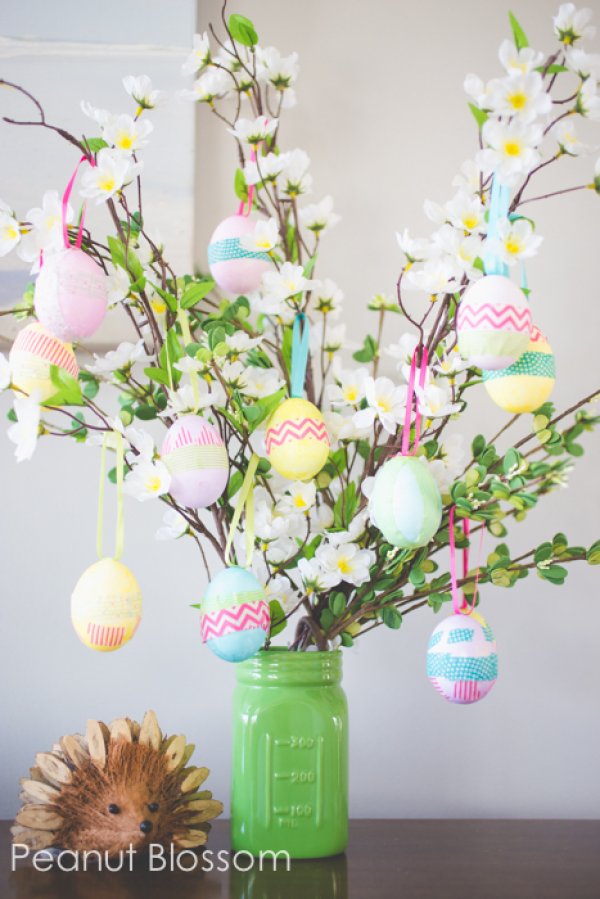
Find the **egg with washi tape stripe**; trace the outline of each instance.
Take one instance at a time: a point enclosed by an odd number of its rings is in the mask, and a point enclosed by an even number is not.
[[[237,566],[230,566],[217,574],[209,583],[201,604],[201,618],[200,622],[202,639],[214,654],[226,661],[235,662],[244,661],[257,653],[263,646],[268,635],[270,627],[270,612],[264,588],[251,571]]]
[[[529,341],[532,328],[531,312],[527,298],[521,289],[508,278],[502,275],[487,275],[469,285],[459,304],[456,317],[456,326],[459,353],[472,365],[485,370],[499,370],[507,367],[517,360],[525,350]]]
[[[105,317],[108,303],[108,284],[106,274],[93,258],[77,247],[68,247],[59,252],[46,256],[35,284],[34,299],[35,312],[39,320],[47,330],[62,341],[70,341],[84,339],[95,333]]]
[[[27,326],[19,332],[9,353],[12,386],[28,394],[37,392],[42,403],[57,393],[58,388],[52,382],[50,374],[51,365],[55,365],[76,379],[80,373],[76,358],[71,346],[63,342],[48,332],[41,324],[36,322]]]
[[[300,398],[291,398],[284,401],[274,412],[268,422],[265,440],[267,458],[275,470],[282,476],[290,480],[307,480],[314,477],[323,468],[329,455],[330,443],[324,419],[319,409],[310,401]]]
[[[526,350],[517,361],[507,368],[499,371],[483,371],[483,379],[487,392],[494,402],[502,409],[513,414],[533,412],[545,403],[551,395],[555,384],[555,358],[547,339],[538,328],[534,326],[530,342]]]
[[[440,526],[442,514],[442,502],[439,487],[425,460],[414,456],[396,456],[383,464],[376,474],[369,503],[371,518],[386,540],[394,546],[405,549],[413,549],[428,545]]]
[[[496,682],[498,674],[498,662],[496,644],[491,628],[481,616],[475,613],[469,614],[458,613],[444,619],[434,630],[428,644],[426,668],[428,678],[437,691],[448,701],[459,704],[470,704],[479,701],[488,694]]]
[[[218,286],[228,293],[236,295],[246,294],[255,290],[260,286],[262,275],[272,267],[271,259],[268,253],[259,249],[250,249],[243,246],[243,239],[254,233],[256,220],[248,216],[234,215],[227,218],[215,229],[208,246],[208,261],[211,274]]]
[[[123,646],[133,637],[140,623],[142,610],[142,594],[136,578],[124,564],[112,558],[105,558],[91,565],[82,575],[75,586],[71,599],[71,617],[74,628],[81,641],[89,648],[103,652],[115,651]]]
[[[217,428],[200,416],[196,415],[186,415],[176,421],[168,430],[161,447],[161,457],[171,475],[170,493],[177,502],[189,508],[203,508],[211,505],[222,495],[228,482],[229,464],[227,452],[222,438]]]

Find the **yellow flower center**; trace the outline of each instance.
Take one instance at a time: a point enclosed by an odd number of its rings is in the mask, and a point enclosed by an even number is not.
[[[508,100],[509,104],[515,109],[518,110],[523,109],[526,105],[528,100],[527,95],[522,92],[518,92],[508,96]]]
[[[352,568],[348,561],[347,557],[342,557],[338,560],[337,564],[339,571],[343,574],[347,574],[351,572]]]
[[[116,146],[122,149],[131,149],[133,142],[133,138],[130,133],[124,132],[120,132],[117,137]]]
[[[151,305],[154,311],[159,315],[165,314],[167,308],[166,303],[161,300],[155,299],[151,301]]]
[[[377,401],[377,407],[383,412],[389,412],[391,409],[391,405],[390,401],[386,398],[382,398]]]
[[[356,403],[358,396],[358,392],[356,387],[349,387],[345,389],[344,398],[347,402],[352,403]]]
[[[521,155],[521,146],[519,142],[515,140],[509,140],[504,143],[504,150],[506,155],[515,157]]]
[[[10,225],[5,227],[3,232],[6,240],[15,240],[18,236],[18,231],[14,226]]]
[[[293,504],[298,508],[306,508],[306,502],[303,496],[299,494],[293,497]]]
[[[478,222],[478,217],[473,213],[463,216],[463,225],[466,230],[472,230],[477,226]]]
[[[161,484],[160,478],[157,474],[149,477],[146,481],[145,484],[147,490],[152,493],[155,493],[159,491]]]
[[[268,250],[271,249],[271,241],[266,237],[256,238],[256,245],[258,249]]]
[[[522,250],[522,245],[517,239],[513,238],[508,238],[505,242],[505,248],[508,253],[512,255],[518,255]]]
[[[108,193],[114,190],[116,183],[114,177],[110,175],[106,175],[99,178],[97,184],[99,189]]]

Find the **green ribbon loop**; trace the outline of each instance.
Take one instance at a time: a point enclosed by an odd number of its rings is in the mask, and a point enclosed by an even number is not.
[[[106,471],[106,451],[110,441],[114,439],[116,455],[116,477],[117,499],[115,535],[115,550],[113,558],[117,561],[122,557],[124,542],[123,482],[124,478],[124,443],[122,434],[118,430],[105,433],[101,451],[100,480],[99,485],[96,548],[99,560],[105,558],[103,551],[104,506]]]
[[[309,348],[309,322],[304,313],[299,312],[295,316],[292,335],[291,373],[290,392],[291,397],[295,398],[299,398],[303,397],[304,391],[304,386]]]
[[[255,538],[254,511],[254,479],[259,460],[257,455],[253,453],[250,459],[231,522],[225,549],[225,565],[230,565],[230,553],[235,533],[245,507],[245,567],[251,567]]]

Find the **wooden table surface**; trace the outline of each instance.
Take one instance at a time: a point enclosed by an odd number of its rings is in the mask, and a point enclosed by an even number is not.
[[[12,873],[7,822],[0,822],[4,847],[0,857],[0,899],[33,899],[41,896],[56,899],[172,899],[321,899],[515,899],[600,899],[600,821],[356,820],[351,822],[349,847],[346,855],[316,861],[292,861],[290,873],[284,869],[218,872],[201,872],[200,863],[196,872],[149,872],[147,862],[130,872],[87,871],[83,872],[37,871],[23,861]],[[229,847],[227,821],[217,821],[210,836],[209,847],[215,853]],[[242,858],[244,868],[249,858]]]

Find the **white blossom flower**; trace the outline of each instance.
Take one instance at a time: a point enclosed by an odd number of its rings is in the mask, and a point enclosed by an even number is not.
[[[242,354],[246,353],[259,346],[263,340],[262,336],[251,338],[247,332],[241,330],[237,330],[231,335],[226,335],[224,342],[228,348],[228,358],[237,358]]]
[[[321,233],[335,226],[342,218],[333,211],[333,198],[328,195],[318,203],[309,205],[300,210],[299,215],[301,223],[308,229],[316,233]]]
[[[329,384],[327,387],[327,394],[333,406],[346,405],[351,407],[355,407],[360,404],[365,397],[365,384],[366,380],[369,376],[367,369],[363,368],[349,370],[341,370],[335,376],[336,383]]]
[[[154,127],[152,122],[144,118],[134,118],[126,114],[110,117],[102,129],[102,136],[108,145],[112,145],[125,155],[129,155],[147,145],[149,136]],[[100,154],[98,160],[100,163]]]
[[[36,447],[39,432],[41,412],[40,407],[40,394],[35,390],[30,396],[17,396],[14,401],[14,409],[17,421],[9,426],[7,433],[9,439],[16,445],[15,456],[18,462],[31,459]]]
[[[455,265],[473,281],[482,273],[475,268],[475,263],[482,250],[482,243],[479,237],[472,234],[465,233],[457,230],[451,225],[445,224],[433,236],[433,244],[443,254],[450,257]]]
[[[431,382],[422,388],[417,385],[415,390],[418,400],[420,414],[428,418],[436,418],[445,417],[453,414],[461,409],[461,405],[452,402],[452,398],[450,390],[440,382]]]
[[[334,514],[332,508],[323,502],[318,505],[314,505],[310,510],[309,514],[311,533],[322,533],[327,529],[332,527],[334,523]]]
[[[245,249],[256,252],[269,252],[274,249],[279,244],[280,238],[278,228],[278,224],[275,218],[272,217],[267,220],[262,219],[258,219],[255,224],[254,231],[243,235],[240,239],[241,246]]]
[[[597,85],[595,80],[590,77],[583,82],[577,96],[576,105],[576,111],[581,115],[593,121],[600,121],[600,98],[597,92]]]
[[[349,542],[334,546],[329,542],[325,542],[316,550],[315,559],[326,574],[336,578],[335,583],[346,582],[358,587],[370,579],[370,566],[375,562],[375,555],[371,550],[361,549],[354,543]]]
[[[146,353],[143,340],[140,340],[136,343],[124,342],[120,343],[116,350],[109,351],[104,357],[94,354],[95,361],[93,365],[86,367],[89,371],[95,374],[104,374],[128,368],[137,363],[142,364],[153,361],[154,357]]]
[[[497,223],[497,237],[490,242],[490,251],[497,255],[500,260],[512,266],[519,260],[530,258],[536,254],[544,238],[535,234],[532,223],[526,219],[520,219],[513,221],[504,219]]]
[[[38,262],[41,252],[57,252],[63,248],[64,243],[62,219],[62,201],[57,191],[49,190],[44,193],[41,207],[35,207],[29,210],[26,214],[25,220],[31,225],[31,229],[24,235],[18,250],[18,255],[24,260],[30,262]],[[73,209],[68,203],[65,218],[68,224],[73,221]]]
[[[179,386],[176,390],[167,390],[168,402],[164,410],[159,417],[173,417],[213,406],[224,406],[226,401],[225,392],[219,382],[215,381],[209,386],[203,378],[198,378],[196,390],[190,383]]]
[[[261,81],[271,83],[278,91],[284,91],[292,86],[297,78],[299,69],[298,62],[298,55],[295,51],[287,57],[282,57],[279,51],[273,47],[257,48],[257,76]]]
[[[0,393],[10,386],[11,378],[10,363],[3,353],[0,353]]]
[[[241,67],[235,47],[232,41],[228,40],[223,43],[217,55],[214,59],[215,64],[223,67],[228,71],[238,73]]]
[[[104,126],[107,121],[112,117],[112,114],[107,110],[95,107],[90,103],[88,101],[82,100],[80,105],[83,113],[99,125]]]
[[[396,231],[396,238],[399,246],[409,262],[422,261],[428,257],[429,253],[429,241],[419,238],[411,238],[406,227],[402,233]]]
[[[84,197],[95,199],[97,204],[104,202],[118,192],[142,170],[142,163],[132,163],[131,158],[122,154],[117,150],[103,147],[97,155],[97,164],[93,167],[89,166],[82,176],[82,187],[79,194]]]
[[[328,434],[332,442],[344,440],[355,441],[362,439],[367,439],[371,433],[371,426],[359,427],[355,423],[353,411],[351,409],[347,412],[342,413],[327,409],[324,413]]]
[[[314,481],[303,482],[301,481],[295,481],[288,485],[286,494],[278,501],[277,506],[278,510],[284,515],[292,513],[300,513],[307,514],[314,505],[316,501],[316,486]]]
[[[572,156],[578,156],[586,154],[590,150],[589,146],[580,140],[576,132],[575,124],[573,118],[561,119],[553,128],[551,132],[557,141],[562,151]]]
[[[194,74],[206,67],[211,62],[211,54],[209,41],[207,31],[202,34],[194,34],[192,51],[182,66],[182,74]]]
[[[445,438],[439,449],[439,458],[429,461],[428,466],[442,492],[447,492],[454,481],[461,473],[464,466],[465,453],[462,434],[453,434]]]
[[[277,392],[284,384],[278,372],[275,368],[267,368],[256,366],[247,366],[245,370],[245,375],[243,393],[247,396],[258,399],[270,396]]]
[[[484,109],[489,108],[491,82],[486,83],[477,75],[471,73],[466,75],[463,84],[465,92],[477,107]]]
[[[438,374],[451,377],[469,368],[469,362],[464,360],[455,346],[449,351],[445,349],[441,358],[435,356],[432,365],[432,369]]]
[[[546,115],[552,109],[552,99],[545,89],[543,79],[539,72],[533,71],[526,74],[512,75],[502,79],[495,79],[490,97],[490,106],[498,116],[513,116],[526,123],[531,122],[538,117]]]
[[[572,2],[560,5],[557,16],[553,17],[554,29],[556,34],[560,41],[567,45],[572,45],[576,41],[583,38],[590,38],[594,37],[596,31],[595,27],[588,24],[592,17],[592,12],[589,8],[585,8],[578,10]]]
[[[245,181],[247,185],[254,185],[261,182],[265,182],[269,183],[275,181],[278,175],[283,171],[286,161],[285,154],[277,154],[270,152],[264,156],[259,156],[256,161],[248,161],[245,165],[243,170]]]
[[[189,526],[187,521],[176,509],[168,508],[164,514],[162,519],[163,523],[161,527],[156,531],[156,539],[160,541],[173,540],[177,539],[184,535],[188,530]]]
[[[151,79],[147,75],[135,76],[130,75],[123,78],[122,82],[126,92],[132,97],[141,109],[151,109],[163,102],[166,97],[166,92],[153,88]]]
[[[533,50],[530,46],[517,49],[513,41],[507,39],[502,42],[498,52],[499,59],[508,74],[526,74],[533,71],[543,63],[544,59],[544,53]]]
[[[437,225],[441,225],[447,221],[447,215],[445,207],[433,201],[426,199],[423,204],[423,209],[428,219]]]
[[[182,91],[182,95],[186,98],[194,101],[212,103],[214,99],[226,96],[233,84],[231,77],[225,71],[218,69],[205,72],[201,77],[194,81],[191,90]]]
[[[132,468],[127,474],[124,481],[123,491],[140,501],[144,501],[155,498],[168,493],[171,482],[171,475],[165,464],[161,460],[153,461],[145,457],[140,457],[139,461],[135,462]]]
[[[511,185],[521,176],[529,173],[540,162],[540,155],[537,148],[543,137],[543,130],[540,124],[527,124],[514,118],[507,123],[489,119],[483,127],[483,137],[487,147],[477,153],[476,161],[486,175],[494,172],[502,184]]]
[[[583,80],[591,76],[596,82],[600,77],[600,54],[589,54],[581,48],[575,47],[567,47],[565,55],[566,58],[565,63],[568,68],[579,76]]]
[[[286,299],[311,289],[314,283],[305,277],[303,267],[286,261],[281,267],[279,271],[268,271],[263,274],[262,279],[263,287],[266,293],[273,295],[281,299]]]
[[[312,177],[308,172],[310,164],[310,160],[306,152],[300,149],[296,149],[281,155],[284,157],[284,167],[278,179],[278,185],[280,190],[285,196],[293,198],[310,192],[312,187]]]
[[[396,343],[390,345],[383,351],[388,355],[398,361],[398,368],[411,364],[412,358],[419,342],[418,336],[409,332],[405,332]]]
[[[320,593],[330,589],[340,583],[341,579],[338,572],[331,570],[325,570],[324,568],[316,558],[310,559],[300,558],[297,567],[305,587],[306,591],[309,596],[314,593]]]
[[[367,407],[356,412],[353,417],[355,425],[360,428],[371,427],[377,419],[388,433],[396,433],[397,425],[404,419],[407,391],[406,386],[396,386],[388,377],[379,377],[375,379],[369,376],[365,378],[364,385],[365,399],[367,403]]]
[[[480,171],[477,165],[473,159],[468,159],[461,165],[460,172],[452,179],[452,186],[468,194],[476,193],[480,187]]]
[[[455,292],[459,286],[461,272],[455,261],[449,256],[428,259],[421,268],[411,268],[406,275],[406,285],[422,291],[433,296],[442,293]]]
[[[484,214],[485,214],[485,209],[478,196],[459,191],[446,205],[445,208],[450,223],[455,227],[471,233],[478,233],[486,230]]]
[[[279,119],[265,116],[259,116],[253,120],[241,118],[237,120],[233,129],[228,129],[240,142],[249,144],[255,147],[276,131]]]
[[[129,295],[131,283],[128,273],[123,269],[119,267],[113,267],[107,277],[108,299],[109,307],[113,307],[124,300]]]
[[[21,239],[20,224],[14,216],[3,203],[0,209],[0,258],[11,252],[19,243]]]
[[[317,280],[312,282],[312,300],[315,311],[333,318],[337,318],[341,312],[344,293],[332,279],[325,279],[323,280]]]

